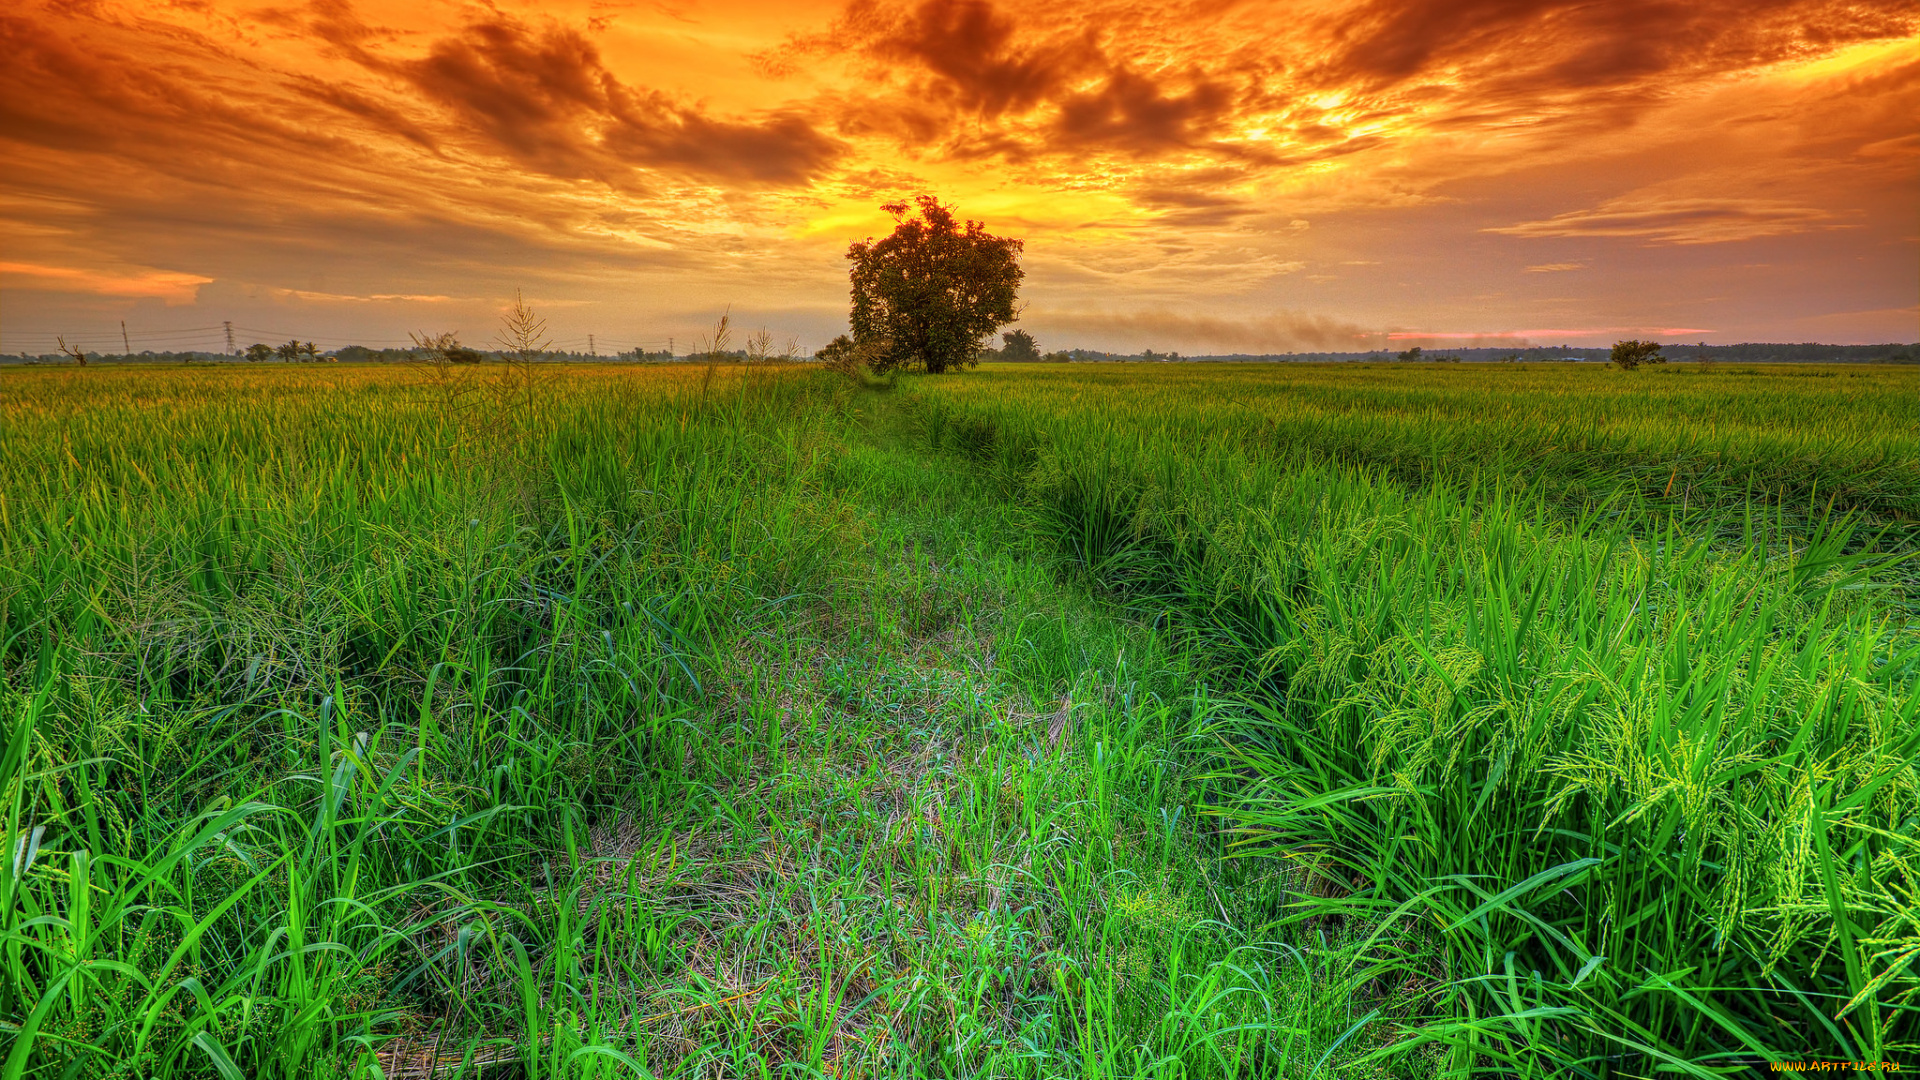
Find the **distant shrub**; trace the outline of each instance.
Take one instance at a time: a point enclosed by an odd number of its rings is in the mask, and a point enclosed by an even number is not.
[[[1015,362],[1037,362],[1041,360],[1041,354],[1032,335],[1022,329],[1016,330],[1002,334],[1004,346],[1000,353],[1001,360]]]
[[[285,362],[316,362],[320,360],[320,355],[315,343],[292,340],[274,349],[273,354]]]
[[[858,375],[860,366],[857,357],[857,347],[848,335],[842,334],[837,336],[825,346],[816,351],[814,358],[828,369],[850,377]]]

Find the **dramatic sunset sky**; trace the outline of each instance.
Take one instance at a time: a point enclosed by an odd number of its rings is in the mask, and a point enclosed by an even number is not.
[[[1601,344],[1632,335],[1666,340],[1883,342],[1920,340],[1920,3],[1773,0],[1315,0],[1311,2],[662,0],[463,3],[25,0],[0,13],[0,351],[51,351],[55,333],[118,353],[123,318],[134,348],[220,347],[226,319],[248,340],[401,343],[409,330],[452,330],[485,345],[516,286],[549,321],[556,342],[608,351],[675,340],[680,351],[730,303],[737,323],[816,347],[845,326],[847,243],[890,228],[878,204],[928,191],[1026,245],[1025,325],[1045,347],[1264,352],[1452,342]]]

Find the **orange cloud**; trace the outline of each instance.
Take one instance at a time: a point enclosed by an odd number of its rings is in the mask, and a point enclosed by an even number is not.
[[[39,289],[52,288],[78,289],[105,296],[160,299],[171,305],[192,302],[199,286],[212,282],[212,278],[186,273],[152,270],[110,273],[67,267],[45,266],[13,262],[0,262],[0,274],[30,279],[22,287]]]

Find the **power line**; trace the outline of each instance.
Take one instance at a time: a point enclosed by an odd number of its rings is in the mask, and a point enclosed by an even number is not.
[[[218,333],[218,327],[211,330],[191,331],[144,331],[138,335],[144,340],[179,338],[205,337]],[[51,331],[28,331],[21,335],[29,338],[50,339],[56,336],[83,337],[91,339],[96,338],[110,340],[115,334],[111,331],[95,334],[90,333],[57,335]],[[127,336],[135,336],[129,331]]]
[[[117,335],[112,331],[57,335],[49,331],[31,331],[8,335],[8,346],[15,352],[51,353],[61,337],[71,345],[102,353],[110,352],[112,336],[120,336],[123,353],[132,354],[132,338],[138,336],[147,351],[218,353],[224,344],[227,355],[239,355],[240,333],[267,341],[310,340],[329,351],[354,345],[374,349],[413,347],[411,340],[323,335],[304,336],[286,330],[238,325],[229,320],[209,327],[146,330],[136,335],[123,322]],[[674,351],[674,337],[659,339],[610,339],[607,344],[614,352],[653,351],[663,347],[670,353]],[[555,352],[585,352],[598,357],[599,334],[589,333],[581,337],[561,339],[548,347]],[[495,351],[492,345],[481,345],[480,352]]]

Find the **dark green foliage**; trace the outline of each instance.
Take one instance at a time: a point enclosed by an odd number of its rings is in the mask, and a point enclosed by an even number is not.
[[[1000,351],[1000,359],[1011,362],[1037,362],[1041,360],[1041,355],[1031,334],[1021,328],[1002,334],[1003,347]]]
[[[303,343],[296,340],[290,341],[274,349],[273,355],[286,362],[313,362],[321,359],[316,345],[312,342]]]
[[[856,346],[848,335],[842,334],[837,336],[825,346],[815,352],[814,358],[831,370],[849,372],[853,370],[856,359]]]
[[[1663,364],[1667,361],[1660,351],[1661,347],[1656,341],[1624,340],[1615,343],[1611,351],[1610,361],[1623,370],[1632,371],[1644,364]]]
[[[892,235],[850,245],[853,341],[874,349],[870,366],[877,374],[902,369],[937,373],[974,365],[981,345],[997,328],[1018,318],[1015,303],[1024,272],[1017,262],[1023,246],[1021,240],[992,236],[976,221],[961,222],[932,195],[916,197],[917,216],[903,202],[883,207],[899,222]]]

